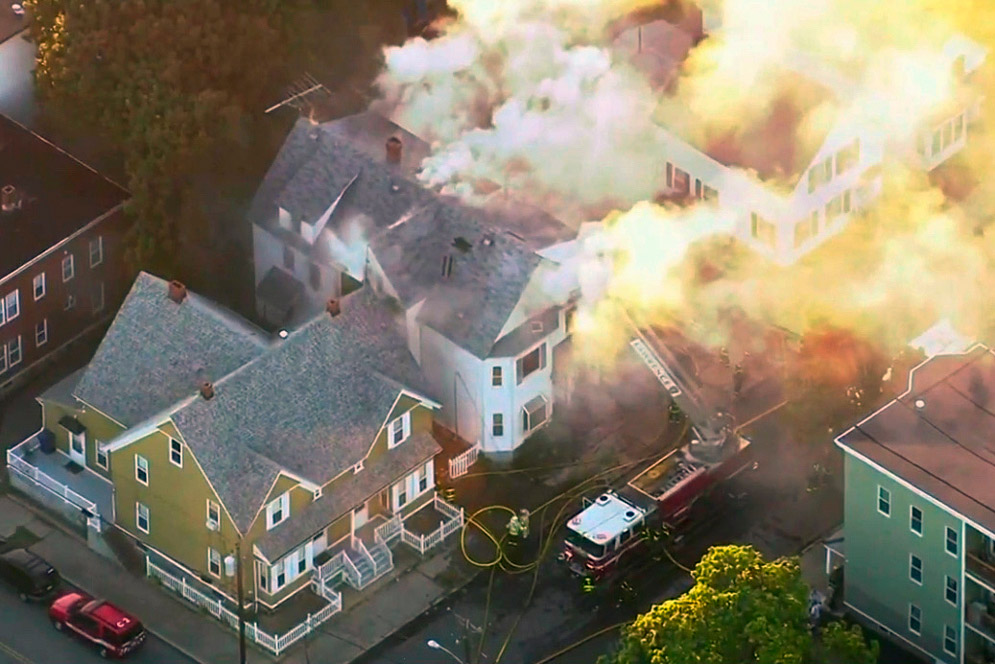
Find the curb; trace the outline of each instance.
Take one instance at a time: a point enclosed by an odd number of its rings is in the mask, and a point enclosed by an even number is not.
[[[37,518],[86,546],[85,540],[77,533],[40,510],[33,505],[29,504],[20,496],[11,491],[5,494],[8,498],[30,512]],[[172,639],[163,635],[159,630],[153,628],[146,624],[146,630],[157,638],[189,659],[200,664],[217,664],[203,660],[193,654],[185,647],[177,643]],[[72,585],[81,589],[94,596],[99,596],[102,594],[92,591],[85,583],[63,574],[62,577]]]

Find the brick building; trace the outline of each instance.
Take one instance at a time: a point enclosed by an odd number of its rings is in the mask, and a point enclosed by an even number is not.
[[[48,141],[10,119],[0,116],[0,396],[5,395],[68,344],[107,322],[131,285],[123,263],[123,240],[127,226],[122,207],[129,193]]]

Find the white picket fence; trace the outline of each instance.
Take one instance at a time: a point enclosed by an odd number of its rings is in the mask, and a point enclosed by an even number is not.
[[[36,484],[69,503],[85,509],[92,515],[96,516],[98,512],[97,505],[93,502],[69,488],[68,486],[56,480],[23,459],[14,452],[15,448],[7,449],[7,462],[8,468],[16,471]]]
[[[481,448],[479,441],[474,446],[449,460],[449,478],[454,479],[466,474],[471,466],[477,461]]]
[[[413,533],[402,526],[401,531],[401,540],[422,554],[440,543],[447,537],[463,527],[465,518],[463,508],[457,508],[440,499],[436,494],[433,498],[433,505],[435,509],[446,517],[446,518],[435,531],[426,535],[421,535]]]
[[[274,636],[260,629],[256,623],[245,622],[246,637],[278,656],[295,643],[305,637],[342,608],[341,594],[318,583],[319,594],[330,602],[315,614],[309,614],[305,620],[284,634]],[[205,608],[214,617],[237,631],[239,622],[237,614],[224,606],[219,600],[196,589],[184,579],[171,575],[146,557],[147,576],[156,580],[194,605]]]

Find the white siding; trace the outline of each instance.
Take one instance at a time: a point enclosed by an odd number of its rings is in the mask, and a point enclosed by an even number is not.
[[[462,438],[473,443],[481,439],[484,411],[480,392],[481,378],[485,363],[459,347],[431,328],[420,326],[420,365],[428,386],[441,401],[442,407],[437,413],[438,422],[455,431]]]

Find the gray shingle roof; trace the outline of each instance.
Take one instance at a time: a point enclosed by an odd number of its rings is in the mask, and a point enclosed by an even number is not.
[[[425,298],[419,320],[478,357],[488,357],[501,330],[520,299],[535,270],[545,261],[520,240],[477,221],[488,217],[481,211],[470,209],[454,201],[443,199],[401,224],[382,233],[371,242],[371,250],[405,307]],[[442,274],[442,259],[447,256],[453,257],[452,274],[444,278]],[[465,242],[462,249],[453,245]]]
[[[268,532],[254,543],[270,561],[276,560],[293,548],[392,483],[407,472],[436,455],[442,449],[428,432],[415,433],[402,444],[368,465],[360,473],[340,481],[342,485],[337,487],[306,507],[301,513],[292,515],[288,521]]]
[[[85,366],[62,379],[44,391],[39,397],[42,400],[48,400],[72,407],[76,405],[77,403],[73,395],[82,377],[86,370]]]
[[[281,467],[316,484],[322,485],[364,458],[403,386],[419,395],[428,395],[421,374],[410,353],[391,305],[362,292],[342,302],[342,313],[333,318],[324,312],[274,346],[270,351],[215,383],[215,397],[210,400],[196,399],[173,413],[173,420],[241,529],[249,525]]]
[[[212,302],[191,292],[180,305],[168,298],[168,282],[142,271],[138,277],[75,390],[74,395],[127,427],[133,426],[196,392],[203,380],[216,381],[263,353],[268,346],[268,336],[247,322]]]

